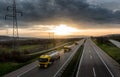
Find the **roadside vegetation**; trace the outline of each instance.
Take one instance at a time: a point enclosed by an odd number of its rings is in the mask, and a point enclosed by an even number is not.
[[[35,39],[33,40],[26,40],[18,41],[19,47],[17,51],[13,51],[12,48],[12,41],[0,41],[0,49],[1,47],[0,54],[0,76],[2,76],[21,67],[34,61],[38,58],[38,56],[42,55],[41,54],[29,55],[28,54],[44,50],[55,47],[56,46],[58,46],[68,42],[73,42],[81,39],[57,39],[53,41],[53,39]]]
[[[11,62],[7,62],[5,63],[0,63],[0,76],[3,75],[8,72],[12,72],[11,71],[16,69],[22,66],[22,62],[21,64],[19,63]]]
[[[120,64],[120,48],[118,48],[110,42],[108,41],[109,39],[105,37],[97,37],[93,38],[93,41],[103,50],[110,56]]]

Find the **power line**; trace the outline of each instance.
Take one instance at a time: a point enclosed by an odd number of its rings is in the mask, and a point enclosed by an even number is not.
[[[16,5],[16,1],[14,0],[13,1],[13,2],[12,6],[8,6],[7,8],[7,12],[11,11],[12,9],[12,14],[9,14],[5,15],[5,19],[6,21],[7,17],[13,18],[13,50],[16,51],[18,47],[18,42],[17,42],[19,39],[18,27],[17,20],[17,14],[21,14],[19,15],[23,16],[22,12],[17,11]]]

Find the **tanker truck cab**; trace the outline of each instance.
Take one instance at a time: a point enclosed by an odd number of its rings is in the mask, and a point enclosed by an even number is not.
[[[41,55],[39,58],[39,67],[43,67],[47,68],[49,66],[47,65],[53,64],[53,63],[55,60],[60,58],[60,54],[57,52],[51,52],[53,53],[44,54],[46,55]]]
[[[48,55],[41,55],[39,58],[39,65],[40,67],[44,67],[47,68],[50,63],[51,65],[51,57]]]

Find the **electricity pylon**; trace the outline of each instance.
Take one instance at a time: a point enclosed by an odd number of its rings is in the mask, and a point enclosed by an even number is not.
[[[7,8],[7,12],[12,11],[12,14],[9,14],[5,15],[5,19],[6,21],[7,17],[11,17],[13,20],[13,49],[15,52],[18,48],[18,42],[17,42],[19,39],[18,27],[17,20],[17,14],[21,14],[19,15],[23,16],[22,12],[17,11],[16,5],[16,1],[14,0],[13,1],[13,2],[12,6],[8,6]]]

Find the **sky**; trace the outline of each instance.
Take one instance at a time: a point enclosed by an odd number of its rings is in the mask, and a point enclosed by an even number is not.
[[[25,37],[49,37],[51,32],[51,37],[53,32],[56,37],[73,36],[81,35],[98,36],[110,34],[120,34],[120,0],[16,0],[17,7],[17,11],[21,11],[23,12],[23,16],[22,17],[18,14],[17,14],[19,30],[19,35]],[[9,11],[6,10],[7,6],[11,6],[12,4],[12,0],[0,0],[0,35],[8,35],[12,36],[12,18],[7,18],[6,22],[4,19],[5,15],[10,14],[12,14],[11,8]]]

